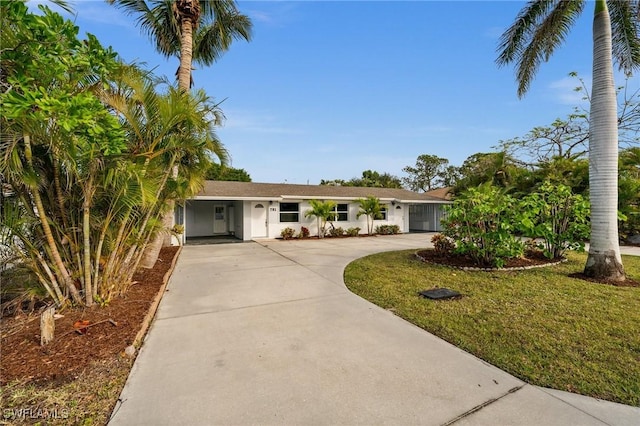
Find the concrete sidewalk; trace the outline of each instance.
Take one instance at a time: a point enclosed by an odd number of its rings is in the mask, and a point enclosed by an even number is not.
[[[430,233],[382,237],[296,241],[263,241],[259,243],[184,247],[154,323],[136,361],[109,425],[201,425],[296,424],[492,425],[638,425],[640,409],[531,386],[350,293],[343,284],[343,268],[354,259],[371,253],[429,246]]]

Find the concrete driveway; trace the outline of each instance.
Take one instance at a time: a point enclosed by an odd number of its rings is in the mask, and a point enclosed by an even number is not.
[[[376,252],[429,246],[430,234],[408,234],[396,236],[296,241],[266,241],[239,244],[184,247],[155,320],[136,361],[109,425],[368,425],[373,424],[420,425],[638,425],[640,409],[531,386],[350,293],[343,284],[343,268],[354,259]]]

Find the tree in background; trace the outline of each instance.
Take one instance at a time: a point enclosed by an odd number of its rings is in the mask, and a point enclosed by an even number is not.
[[[239,169],[224,165],[216,163],[212,163],[208,170],[207,170],[205,178],[208,180],[227,181],[248,182],[252,181],[250,176],[248,172],[243,169]]]
[[[445,179],[441,178],[447,171],[451,173],[448,167],[449,160],[434,155],[424,154],[419,156],[416,161],[415,167],[408,166],[403,168],[403,172],[407,173],[409,176],[402,179],[404,183],[410,190],[418,192],[424,192],[429,191],[437,187],[439,183],[444,183]]]
[[[526,170],[513,158],[505,152],[491,152],[489,153],[477,153],[470,156],[465,160],[459,170],[460,176],[454,189],[454,192],[458,193],[470,188],[475,187],[487,183],[509,190],[515,188],[523,175],[526,174]]]
[[[588,276],[624,281],[625,276],[619,249],[617,219],[618,193],[618,147],[616,95],[613,76],[612,53],[620,67],[629,73],[640,64],[640,42],[638,38],[639,10],[638,2],[595,0],[593,28],[593,80],[591,104],[589,140],[591,208],[591,244],[584,272]],[[519,13],[515,22],[501,37],[497,62],[500,66],[515,63],[517,68],[518,96],[524,96],[541,62],[546,61],[564,40],[569,30],[583,10],[586,0],[566,1],[529,1]]]
[[[368,170],[362,171],[362,177],[358,178],[355,177],[347,181],[341,179],[327,180],[321,180],[320,185],[333,186],[366,187],[393,188],[402,188],[402,184],[400,178],[397,177],[388,173],[380,173],[376,171]]]

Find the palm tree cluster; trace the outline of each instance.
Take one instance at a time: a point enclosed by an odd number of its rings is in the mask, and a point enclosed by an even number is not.
[[[43,6],[41,15],[30,13],[22,1],[1,3],[2,45],[0,60],[2,85],[0,100],[3,112],[1,120],[0,173],[3,179],[2,191],[8,196],[3,200],[0,242],[13,257],[2,259],[4,264],[28,271],[31,281],[59,305],[105,303],[128,289],[134,273],[142,263],[145,248],[157,233],[167,201],[183,199],[196,192],[214,157],[225,163],[228,155],[213,131],[223,116],[218,106],[202,91],[191,93],[161,82],[147,71],[118,61],[116,53],[101,46],[94,36],[79,41],[77,27]]]

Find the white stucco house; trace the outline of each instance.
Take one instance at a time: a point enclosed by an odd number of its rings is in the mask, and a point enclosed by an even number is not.
[[[318,234],[316,218],[304,216],[309,207],[309,199],[336,201],[337,220],[333,222],[334,226],[343,228],[360,227],[362,233],[366,233],[366,216],[357,217],[359,207],[357,199],[369,196],[377,197],[385,207],[382,220],[376,220],[374,225],[398,225],[402,233],[414,231],[439,231],[443,205],[451,203],[446,190],[438,190],[425,193],[418,193],[402,189],[283,184],[212,181],[206,181],[202,190],[195,196],[176,209],[176,223],[184,225],[183,239],[224,235],[230,235],[242,240],[250,240],[264,238],[278,238],[284,228],[291,227],[298,233],[304,225],[313,236]]]

